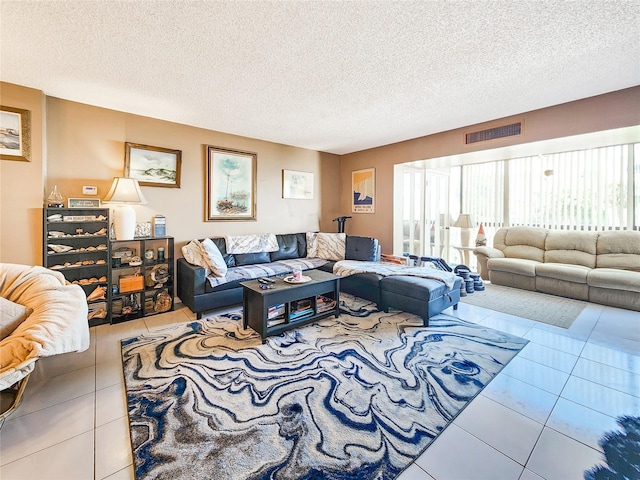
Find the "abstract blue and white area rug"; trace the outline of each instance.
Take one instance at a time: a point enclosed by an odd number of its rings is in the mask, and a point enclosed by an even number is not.
[[[359,299],[345,296],[340,317],[325,319],[267,340],[265,345],[252,329],[243,330],[241,312],[208,318],[121,341],[136,476],[137,480],[162,479],[216,480],[393,479],[409,466],[454,418],[525,345],[527,340],[442,314],[432,318],[427,328],[418,317],[400,312],[382,313]]]

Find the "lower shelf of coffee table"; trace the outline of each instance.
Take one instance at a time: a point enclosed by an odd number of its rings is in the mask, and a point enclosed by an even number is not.
[[[339,277],[320,271],[315,270],[304,273],[312,278],[311,282],[304,284],[288,284],[281,279],[276,279],[276,283],[269,289],[261,289],[258,281],[243,282],[244,293],[243,300],[244,325],[250,327],[259,333],[263,339],[332,315],[339,317]]]

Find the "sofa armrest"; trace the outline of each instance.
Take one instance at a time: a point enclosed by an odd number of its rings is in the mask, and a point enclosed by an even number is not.
[[[205,293],[206,279],[206,269],[202,267],[193,265],[189,263],[183,258],[179,258],[177,261],[177,274],[178,296],[185,304],[191,308],[190,303],[193,303],[193,297],[197,295],[201,295]]]
[[[489,274],[487,266],[488,259],[493,258],[503,258],[505,257],[504,253],[500,250],[495,248],[486,246],[476,247],[473,251],[474,255],[476,255],[478,268],[480,275],[483,280],[489,280]]]

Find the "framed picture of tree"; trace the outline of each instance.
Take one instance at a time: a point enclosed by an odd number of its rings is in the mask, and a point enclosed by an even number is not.
[[[206,147],[207,153],[206,215],[206,221],[237,220],[256,220],[256,179],[257,157],[256,153],[234,150],[210,145]]]

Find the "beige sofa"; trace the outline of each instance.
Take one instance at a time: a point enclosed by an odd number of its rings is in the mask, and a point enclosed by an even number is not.
[[[633,310],[640,311],[640,231],[609,231],[603,232],[550,230],[534,227],[510,227],[499,229],[494,238],[494,247],[478,247],[474,249],[482,278],[496,284],[543,292]]]

